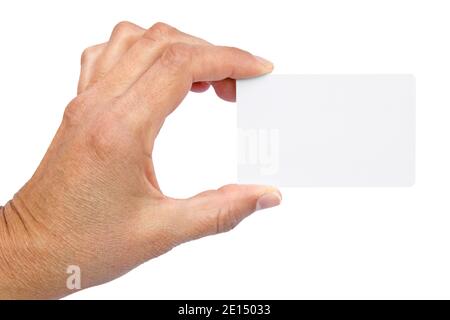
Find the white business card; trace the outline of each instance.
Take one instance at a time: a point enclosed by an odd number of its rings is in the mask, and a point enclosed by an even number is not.
[[[252,79],[241,80],[237,81],[238,127],[238,180],[242,183],[272,184],[282,187],[309,187],[410,186],[414,184],[415,173],[415,78],[411,75],[380,75],[269,75]]]

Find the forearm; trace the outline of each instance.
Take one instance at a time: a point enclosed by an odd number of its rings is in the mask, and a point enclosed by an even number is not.
[[[26,210],[17,195],[16,197],[0,208],[0,299],[33,299],[56,298],[63,296],[66,290],[65,285],[65,270],[61,264],[55,258],[60,252],[51,253],[55,243],[51,241],[38,225],[38,221],[33,218],[32,213]]]

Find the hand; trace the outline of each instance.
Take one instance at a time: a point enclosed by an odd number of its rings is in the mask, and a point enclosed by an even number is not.
[[[230,230],[255,210],[274,206],[280,204],[281,196],[278,190],[269,186],[231,185],[204,192],[188,199],[174,199],[164,195],[158,185],[152,162],[152,152],[154,141],[165,119],[181,102],[189,90],[200,92],[212,85],[219,97],[231,101],[235,100],[235,79],[259,76],[272,70],[272,63],[236,48],[216,46],[161,23],[156,23],[148,31],[126,21],[115,26],[109,42],[86,49],[82,56],[78,95],[65,109],[62,123],[37,171],[21,190],[0,211],[0,298],[58,298],[73,292],[66,287],[67,269],[70,265],[80,266],[81,274],[81,287],[85,288],[112,280],[144,262],[166,252],[177,245],[190,240]]]

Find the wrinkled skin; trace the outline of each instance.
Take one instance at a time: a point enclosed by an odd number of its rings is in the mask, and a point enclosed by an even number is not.
[[[112,280],[146,261],[164,253],[183,242],[230,230],[256,209],[268,208],[280,204],[281,196],[278,190],[269,186],[241,185],[229,185],[216,190],[207,191],[188,199],[174,199],[164,195],[159,188],[152,162],[153,143],[166,117],[178,106],[189,91],[202,92],[213,86],[218,96],[229,101],[235,100],[235,79],[253,77],[270,72],[273,68],[270,62],[236,48],[215,46],[205,41],[181,32],[163,23],[157,23],[147,30],[128,22],[122,22],[115,27],[108,42],[88,48],[82,55],[81,72],[77,96],[66,106],[62,122],[44,158],[33,176],[0,211],[0,298],[59,298],[73,292],[66,287],[68,265],[78,265],[82,270],[81,287],[86,288]]]

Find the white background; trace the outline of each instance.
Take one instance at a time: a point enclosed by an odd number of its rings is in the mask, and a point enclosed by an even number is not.
[[[126,19],[147,27],[157,21],[163,21],[215,43],[238,46],[275,61],[275,73],[413,73],[417,81],[417,160],[416,185],[411,188],[323,188],[283,189],[284,200],[281,207],[255,214],[230,233],[185,244],[108,284],[77,293],[69,298],[446,298],[450,298],[450,98],[449,94],[450,56],[450,11],[446,1],[398,1],[392,0],[356,1],[193,1],[30,1],[0,1],[0,202],[5,203],[33,173],[59,124],[64,107],[75,94],[80,54],[84,47],[105,41],[115,23]],[[236,110],[234,105],[220,101],[209,92],[201,95],[191,94],[167,122],[157,143],[155,153],[157,174],[163,189],[168,195],[182,197],[236,181]]]

